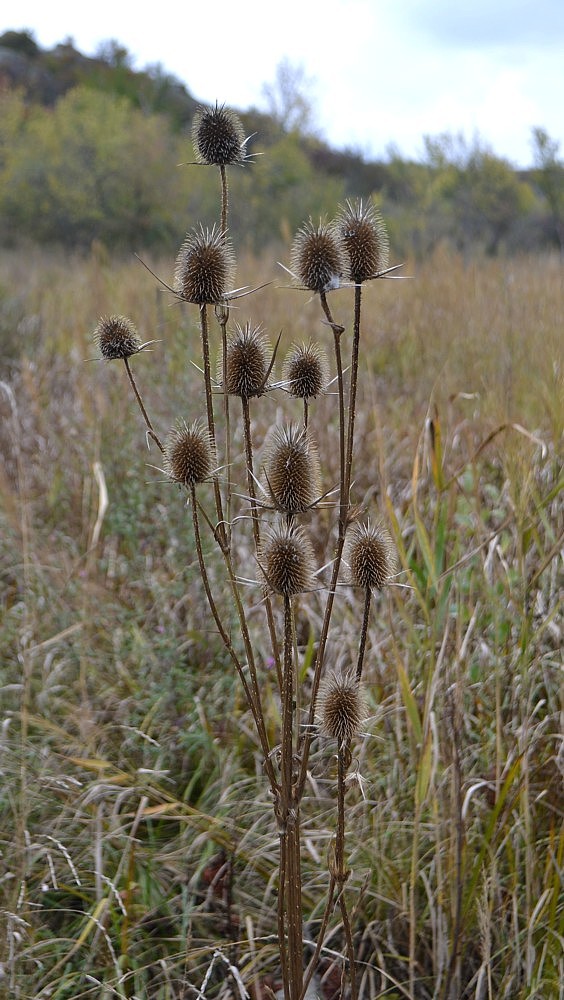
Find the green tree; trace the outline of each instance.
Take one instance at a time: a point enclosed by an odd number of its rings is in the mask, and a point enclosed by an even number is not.
[[[260,162],[260,170],[254,170],[252,163],[246,166],[237,174],[233,176],[232,185],[234,194],[231,221],[232,227],[252,249],[257,250],[271,243],[281,240],[287,243],[309,214],[314,218],[323,215],[332,216],[339,202],[343,199],[344,187],[342,180],[321,176],[313,167],[296,134],[288,134],[268,148],[268,154]]]
[[[267,112],[285,133],[294,132],[304,135],[314,135],[315,125],[313,104],[309,95],[314,81],[306,76],[304,68],[301,64],[295,64],[285,57],[277,66],[274,83],[265,83],[262,88],[262,94],[266,102]]]
[[[560,145],[556,140],[551,139],[546,130],[540,127],[535,127],[532,131],[532,143],[535,168],[534,177],[537,185],[545,199],[550,211],[550,220],[561,254],[564,253],[564,163],[558,156]]]
[[[497,253],[515,225],[523,218],[532,207],[534,196],[528,185],[520,180],[515,170],[506,160],[497,156],[477,138],[468,144],[463,136],[446,133],[435,137],[425,137],[426,157],[431,171],[432,195],[429,211],[432,221],[440,220],[442,235],[448,236],[461,251],[477,246],[489,253]]]
[[[4,240],[25,236],[42,242],[59,241],[71,245],[89,245],[95,238],[112,245],[141,248],[179,234],[181,227],[172,207],[182,200],[182,186],[187,181],[174,166],[181,154],[165,119],[133,110],[127,100],[81,87],[69,91],[53,109],[33,108],[23,125],[18,122],[17,103],[11,106],[12,137],[8,153],[5,142],[0,184],[0,204]]]

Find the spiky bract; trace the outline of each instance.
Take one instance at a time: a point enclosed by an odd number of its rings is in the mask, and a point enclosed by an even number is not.
[[[326,384],[328,368],[327,361],[324,351],[316,344],[312,342],[308,344],[295,345],[285,360],[283,375],[289,393],[294,396],[305,400],[317,397],[323,390]]]
[[[372,526],[369,522],[365,524],[358,524],[353,527],[347,543],[346,560],[349,566],[350,582],[353,586],[357,586],[366,589],[382,589],[394,574],[396,566],[396,558],[389,532],[380,526]]]
[[[297,425],[286,425],[275,429],[268,454],[265,469],[267,488],[274,506],[277,510],[291,515],[303,512],[309,508],[319,496],[320,473],[317,449],[304,429]]]
[[[260,327],[253,327],[248,323],[243,327],[237,325],[234,334],[228,339],[226,358],[226,388],[228,393],[242,397],[250,398],[261,395],[264,391],[270,362],[269,353],[269,346]],[[218,377],[223,378],[223,369]]]
[[[371,203],[364,203],[360,200],[355,202],[348,201],[339,211],[336,221],[337,228],[348,261],[347,277],[356,284],[376,276],[386,268],[388,261],[389,244],[385,225],[377,208]]]
[[[310,589],[314,584],[314,557],[312,545],[304,530],[300,527],[284,525],[270,530],[261,547],[259,562],[268,588],[274,593],[289,597]]]
[[[339,746],[355,737],[366,714],[366,708],[364,694],[360,683],[353,674],[332,672],[322,683],[320,688],[318,712],[320,721],[320,731],[323,736],[338,740]]]
[[[215,461],[214,450],[207,428],[199,421],[195,421],[190,427],[183,421],[178,421],[177,425],[171,430],[165,448],[165,471],[171,479],[183,485],[190,486],[201,483],[210,477],[213,470]]]
[[[192,124],[192,137],[199,161],[206,164],[223,166],[242,162],[245,157],[245,135],[242,123],[238,115],[224,106],[216,103],[214,107],[202,106],[197,109]]]
[[[177,255],[174,279],[174,290],[179,297],[188,302],[201,305],[218,303],[224,298],[232,282],[235,263],[234,253],[228,237],[215,226],[209,231],[201,226],[189,232]]]
[[[290,260],[291,268],[298,282],[307,289],[316,292],[324,292],[338,287],[346,267],[346,260],[336,231],[333,226],[320,221],[316,226],[311,219],[297,232],[293,242]]]
[[[140,351],[142,344],[135,326],[131,320],[121,315],[113,315],[105,317],[101,317],[93,334],[93,338],[98,345],[103,358],[107,360],[120,359],[126,359]]]

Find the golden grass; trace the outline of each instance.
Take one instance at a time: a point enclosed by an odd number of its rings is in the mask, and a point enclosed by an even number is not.
[[[99,247],[85,260],[30,251],[0,258],[0,435],[2,768],[2,988],[15,997],[140,996],[158,999],[198,995],[216,947],[236,962],[247,984],[274,970],[276,838],[252,729],[228,662],[209,623],[182,498],[155,468],[121,366],[93,361],[92,332],[100,314],[121,312],[133,318],[143,338],[163,341],[132,361],[152,418],[163,437],[178,416],[190,422],[201,414],[197,327],[138,261],[110,260]],[[562,976],[562,802],[558,763],[561,701],[562,375],[563,270],[558,259],[464,260],[441,250],[424,263],[405,262],[406,280],[374,282],[365,292],[362,371],[354,497],[391,526],[402,571],[371,625],[365,672],[372,715],[358,749],[358,785],[350,791],[350,898],[355,920],[361,997],[556,999]],[[282,328],[281,359],[292,342],[330,338],[315,301],[288,287],[276,252],[271,265],[247,259],[239,263],[237,284],[273,282],[240,302],[233,319],[263,323],[273,340]],[[322,916],[328,844],[334,824],[332,751],[318,745],[305,807],[305,896],[312,928]],[[326,395],[311,410],[327,490],[337,481],[335,397]],[[353,593],[343,589],[329,657],[356,647],[359,609]],[[298,620],[305,686],[319,611],[312,601]],[[259,440],[287,401],[271,393],[254,416]],[[210,976],[206,996],[228,996],[221,959]],[[349,314],[349,291],[331,293],[335,318]],[[318,551],[326,551],[328,525],[321,516],[315,533]],[[209,871],[218,856],[230,878],[214,883]],[[278,706],[266,699],[267,725],[276,732]],[[168,282],[172,262],[147,261]],[[336,916],[328,947],[344,947]],[[269,693],[268,643],[258,635]]]

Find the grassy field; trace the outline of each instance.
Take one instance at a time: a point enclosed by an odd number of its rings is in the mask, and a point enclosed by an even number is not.
[[[138,997],[153,1000],[246,996],[235,972],[255,1000],[276,991],[276,831],[256,739],[238,682],[206,607],[185,499],[158,469],[162,456],[146,447],[144,428],[121,364],[96,361],[92,333],[100,315],[123,312],[155,346],[131,360],[152,421],[163,437],[179,417],[191,421],[203,414],[196,317],[174,300],[136,260],[111,260],[97,247],[84,259],[30,250],[0,256],[0,596],[1,602],[0,995],[12,998]],[[562,483],[564,270],[559,259],[466,260],[440,248],[431,259],[403,265],[407,280],[374,282],[366,289],[353,499],[387,524],[398,551],[400,571],[371,618],[365,674],[369,711],[352,765],[359,777],[347,795],[348,897],[357,952],[360,998],[556,1000],[564,995],[562,676]],[[316,302],[286,285],[287,250],[277,248],[269,259],[239,261],[236,284],[271,282],[238,304],[232,319],[262,323],[274,341],[282,329],[281,358],[293,342],[331,340]],[[334,750],[321,739],[315,744],[304,808],[303,872],[307,938],[321,921],[334,816]],[[312,405],[310,424],[319,444],[324,490],[337,483],[337,398],[329,392]],[[339,590],[328,660],[355,653],[362,610],[350,587]],[[268,728],[273,740],[280,720],[258,590],[248,586],[263,674]],[[321,1000],[337,1000],[343,939],[338,909],[332,917],[317,988]],[[319,626],[319,607],[314,594],[300,609],[298,634],[305,692]],[[280,390],[268,394],[254,417],[257,441],[293,402]],[[320,561],[331,559],[330,517],[322,509],[310,523]],[[350,291],[331,292],[333,314],[350,316]],[[243,549],[238,554],[240,576],[257,577],[251,554]],[[172,261],[148,260],[152,269],[170,283]],[[210,576],[221,587],[215,555],[209,552]],[[245,493],[244,465],[236,452],[233,461]]]

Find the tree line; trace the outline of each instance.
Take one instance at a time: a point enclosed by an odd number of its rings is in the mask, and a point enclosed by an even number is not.
[[[0,243],[8,247],[24,241],[88,248],[94,240],[118,250],[169,248],[172,242],[181,240],[193,217],[213,222],[217,177],[195,164],[189,129],[197,104],[184,86],[158,66],[136,73],[126,50],[113,41],[105,44],[94,58],[82,56],[69,41],[43,53],[28,32],[8,32],[0,37]],[[419,162],[406,159],[391,146],[383,160],[370,162],[355,151],[335,151],[314,134],[298,75],[285,65],[270,92],[271,114],[252,109],[241,115],[248,135],[248,160],[232,178],[234,214],[231,223],[240,244],[254,251],[279,241],[287,242],[306,216],[333,216],[337,205],[350,196],[375,199],[385,216],[396,253],[422,256],[442,241],[461,252],[508,253],[564,250],[564,162],[559,158],[559,146],[541,126],[531,131],[533,169],[519,172],[476,138],[469,143],[462,135],[447,134],[424,138],[424,156]]]

